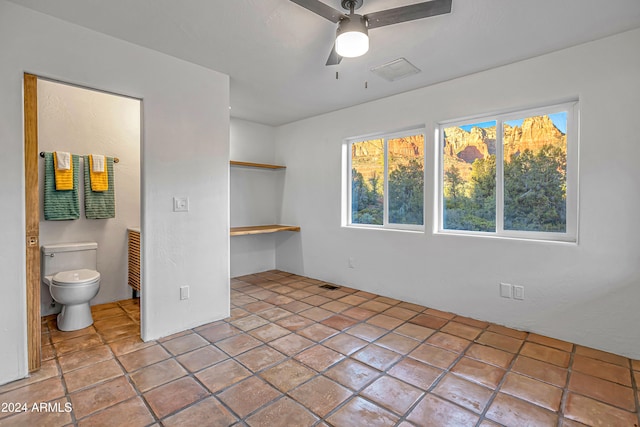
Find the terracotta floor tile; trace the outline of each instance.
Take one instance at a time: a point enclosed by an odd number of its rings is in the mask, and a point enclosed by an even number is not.
[[[97,332],[93,326],[89,326],[89,327],[74,331],[61,331],[57,329],[51,329],[49,332],[49,336],[52,343],[56,343],[73,338],[75,338],[86,335],[91,335]]]
[[[408,309],[417,313],[419,313],[427,309],[425,308],[427,307],[418,304],[407,302],[402,302],[397,305],[398,307]]]
[[[161,345],[154,345],[140,350],[123,355],[118,357],[118,359],[125,369],[129,372],[131,372],[141,368],[170,358],[171,356]]]
[[[351,294],[339,299],[338,301],[344,303],[348,304],[352,306],[356,306],[365,302],[369,300],[366,298]]]
[[[524,340],[527,336],[528,333],[524,331],[521,331],[499,325],[492,324],[486,329],[489,331],[521,340]]]
[[[376,298],[378,295],[376,294],[360,290],[353,294],[355,295],[363,297],[369,300]]]
[[[526,340],[529,341],[534,342],[548,347],[552,347],[562,351],[571,352],[573,349],[573,344],[568,342],[536,334],[530,332]]]
[[[90,348],[103,345],[103,341],[98,333],[93,333],[85,335],[60,341],[53,344],[58,355],[66,354],[78,351],[84,351]]]
[[[123,310],[121,315],[107,318],[99,320],[95,320],[93,325],[98,332],[102,332],[116,328],[119,328],[129,326],[135,323]]]
[[[55,349],[54,349],[53,345],[41,345],[41,360],[44,361],[54,359],[56,355]]]
[[[198,372],[195,376],[213,393],[217,392],[250,376],[251,372],[234,360],[230,359]]]
[[[404,323],[404,321],[400,319],[384,314],[379,314],[369,318],[366,322],[370,324],[389,330],[391,330],[395,328]]]
[[[352,395],[348,389],[323,376],[319,376],[289,392],[289,396],[296,400],[317,415],[323,418],[336,407]]]
[[[163,426],[168,427],[213,427],[230,426],[238,419],[228,410],[214,397],[210,397],[173,415],[163,420]]]
[[[34,403],[38,403],[56,399],[64,396],[65,392],[60,377],[54,377],[41,381],[37,382],[3,393],[0,397],[0,402],[7,403],[26,403],[29,409]],[[12,414],[11,412],[0,412],[0,419],[5,418]]]
[[[293,315],[288,317],[281,319],[275,322],[277,324],[291,331],[295,331],[309,326],[315,322],[305,317],[298,315]]]
[[[495,348],[474,343],[465,353],[465,356],[487,363],[506,369],[511,363],[514,357],[512,353],[507,352]]]
[[[465,357],[463,357],[450,371],[466,379],[494,389],[495,389],[502,379],[506,371],[497,367]]]
[[[278,320],[292,315],[293,313],[282,308],[279,307],[275,307],[258,313],[259,316],[271,322],[277,321]]]
[[[484,419],[479,425],[479,427],[502,427],[501,425],[490,420],[486,419]]]
[[[252,427],[296,426],[297,427],[309,427],[315,424],[318,418],[305,408],[288,397],[285,396],[264,408],[248,418],[247,423]]]
[[[253,314],[251,315],[234,320],[230,323],[237,328],[241,330],[246,332],[264,325],[268,324],[269,322],[263,318],[257,315]]]
[[[157,342],[162,343],[187,335],[193,333],[189,330],[183,330],[185,331],[178,332],[168,336],[163,337],[157,340]]]
[[[267,303],[263,301],[256,301],[256,302],[248,304],[243,307],[243,309],[248,311],[252,313],[256,313],[270,309],[275,307],[274,305]]]
[[[481,329],[484,329],[489,326],[489,323],[484,321],[478,320],[463,316],[455,316],[452,320],[456,321],[456,322]]]
[[[348,292],[345,292],[339,289],[337,290],[329,290],[321,292],[320,295],[321,295],[325,296],[334,300],[337,300],[349,294]]]
[[[366,385],[382,374],[380,372],[366,365],[351,359],[346,359],[328,370],[325,374],[328,377],[341,384],[354,390],[359,390]]]
[[[562,396],[562,389],[553,386],[519,374],[508,372],[499,391],[519,398],[555,412],[559,409],[560,403]]]
[[[578,393],[621,408],[632,412],[636,410],[636,405],[634,393],[632,388],[627,387],[588,375],[586,375],[576,371],[571,374],[568,389]]]
[[[291,356],[305,349],[314,345],[314,342],[306,338],[299,336],[295,334],[291,334],[280,338],[269,343],[269,345],[273,347],[279,351],[289,356]]]
[[[401,355],[392,351],[378,346],[374,344],[371,344],[356,353],[351,357],[379,370],[385,370],[401,358]]]
[[[407,354],[416,348],[420,343],[420,342],[410,338],[394,333],[390,333],[375,341],[375,344],[393,351],[403,355]]]
[[[233,300],[234,304],[238,306],[242,306],[253,303],[258,301],[257,299],[252,297],[248,295],[239,295],[241,296],[234,297]]]
[[[572,369],[576,371],[627,386],[631,386],[631,380],[630,369],[616,365],[575,354]]]
[[[396,318],[406,321],[412,318],[418,314],[416,311],[410,310],[399,306],[395,306],[386,310],[382,314]]]
[[[515,338],[510,337],[493,332],[485,331],[476,340],[476,342],[494,347],[503,350],[513,353],[517,353],[521,346],[523,341]]]
[[[336,329],[341,331],[350,327],[358,322],[354,319],[338,314],[339,315],[334,315],[322,321],[321,323],[332,328]]]
[[[332,299],[317,295],[312,295],[312,296],[302,299],[301,301],[308,304],[315,306],[320,306],[326,303],[332,301],[330,300]]]
[[[339,331],[329,327],[321,324],[315,323],[310,326],[303,329],[297,331],[297,334],[313,340],[311,341],[320,342],[332,336],[337,334]]]
[[[446,333],[470,340],[474,340],[482,331],[481,329],[470,326],[460,323],[453,321],[451,321],[441,328],[441,332],[446,332]]]
[[[638,371],[640,371],[640,360],[632,360],[632,364],[633,370]]]
[[[266,370],[259,374],[261,377],[282,392],[285,393],[296,387],[306,381],[315,376],[316,372],[300,363],[290,359]]]
[[[278,325],[270,323],[260,327],[248,332],[250,335],[264,342],[269,342],[286,335],[290,334],[292,332],[290,330]]]
[[[100,335],[105,342],[108,343],[128,337],[140,337],[140,324],[131,324],[126,326],[110,329],[105,331],[101,331]]]
[[[365,320],[377,314],[375,312],[357,307],[353,307],[349,309],[342,312],[342,315],[358,320]]]
[[[240,330],[227,323],[223,323],[206,328],[198,331],[198,334],[205,338],[210,342],[214,343],[219,341],[241,333]]]
[[[369,342],[375,341],[377,339],[388,332],[387,330],[370,324],[365,323],[361,323],[349,329],[346,333],[357,337]]]
[[[147,426],[154,422],[153,417],[140,397],[136,397],[118,404],[80,421],[78,425],[81,427],[98,426],[115,426],[140,427]]]
[[[162,418],[183,408],[203,398],[208,395],[208,391],[192,378],[188,377],[184,377],[175,381],[165,384],[142,395],[158,418]]]
[[[176,360],[191,372],[196,372],[206,367],[208,367],[220,362],[228,358],[226,354],[217,348],[211,345],[191,351],[191,352],[183,354],[176,358]]]
[[[362,348],[366,346],[367,342],[363,340],[345,333],[342,333],[326,340],[323,345],[341,353],[347,355],[349,355]]]
[[[169,341],[164,342],[162,345],[170,352],[175,356],[185,353],[204,346],[209,345],[209,342],[197,334],[193,333],[193,334],[186,335]]]
[[[356,397],[326,419],[332,426],[343,427],[352,426],[356,419],[362,426],[381,427],[393,426],[397,423],[398,417],[391,412],[361,398]]]
[[[635,426],[638,422],[637,413],[628,412],[577,394],[570,392],[568,395],[564,410],[565,417],[588,425],[601,426]]]
[[[546,362],[558,366],[565,368],[569,367],[570,353],[565,352],[557,349],[530,342],[525,342],[520,352],[521,355]]]
[[[424,390],[429,389],[435,381],[443,372],[442,370],[435,368],[431,366],[410,358],[405,358],[398,363],[389,370],[388,374]]]
[[[566,385],[568,371],[557,366],[523,356],[518,356],[511,370],[556,386],[563,387]]]
[[[135,396],[136,392],[133,387],[125,377],[122,376],[115,379],[84,390],[71,394],[70,397],[75,417],[79,419],[103,409],[114,405]]]
[[[71,371],[77,369],[113,358],[114,356],[107,345],[102,345],[100,346],[91,348],[84,351],[66,354],[67,355],[58,356],[58,361],[64,374]]]
[[[324,320],[334,315],[334,313],[330,311],[323,309],[319,307],[314,307],[307,310],[305,310],[299,313],[298,314],[304,317],[308,318],[317,322]]]
[[[280,306],[294,301],[293,299],[287,296],[283,295],[277,295],[268,298],[264,300],[264,301],[277,306]]]
[[[448,350],[458,353],[462,353],[471,343],[471,341],[448,334],[440,332],[436,332],[436,333],[430,336],[426,341],[426,343]]]
[[[628,358],[610,353],[598,350],[577,345],[576,348],[576,354],[577,354],[613,364],[615,364],[625,368],[630,368],[630,361]]]
[[[375,301],[391,305],[391,306],[399,304],[402,301],[388,297],[383,296],[379,296],[373,299]]]
[[[453,319],[456,315],[452,313],[439,310],[431,308],[426,308],[428,309],[424,310],[424,314],[425,314],[449,320]]]
[[[360,395],[369,399],[375,403],[400,415],[402,415],[411,408],[424,393],[423,391],[396,379],[386,375],[379,378],[363,390]]]
[[[420,361],[442,369],[447,369],[458,356],[457,354],[440,348],[425,344],[422,344],[412,352],[409,355],[410,357]]]
[[[458,427],[467,426],[475,426],[479,417],[471,412],[437,397],[428,393],[412,411],[406,419],[418,426]]]
[[[286,356],[272,348],[268,346],[263,346],[255,348],[236,357],[235,359],[240,362],[254,372],[256,372],[280,362],[286,358]]]
[[[313,306],[309,304],[304,303],[300,301],[293,301],[293,302],[286,304],[282,305],[281,308],[285,309],[291,312],[296,313],[312,308]],[[297,291],[290,294],[291,297],[298,293],[302,293],[302,291]],[[308,295],[308,293],[304,292],[305,295]]]
[[[187,371],[174,360],[169,358],[168,360],[143,368],[133,373],[130,377],[138,389],[143,393],[153,388],[169,382],[186,375]]]
[[[411,323],[432,329],[438,329],[445,325],[449,320],[438,317],[424,314],[420,314],[409,321]]]
[[[359,306],[360,308],[379,313],[382,312],[391,307],[391,305],[383,303],[378,301],[371,300],[364,303]]]
[[[529,425],[539,427],[556,427],[558,422],[558,418],[556,414],[532,404],[502,393],[499,393],[494,400],[486,414],[486,417],[507,426],[522,426]]]
[[[108,344],[114,354],[117,356],[142,349],[156,344],[156,342],[152,341],[145,342],[141,340],[139,336],[130,336],[119,340],[113,341]]]
[[[427,339],[431,335],[436,331],[416,324],[409,323],[405,323],[400,326],[394,330],[394,332],[408,337],[413,338],[419,341],[423,341]]]
[[[479,414],[483,412],[494,391],[484,387],[457,377],[451,374],[447,374],[438,384],[434,389],[433,393],[441,397]]]
[[[118,363],[113,359],[104,361],[75,370],[64,374],[64,377],[68,391],[71,392],[111,379],[124,374]]]
[[[247,334],[242,334],[233,336],[217,342],[216,346],[231,356],[235,356],[258,346],[262,344],[262,342],[258,340]]]
[[[240,308],[235,307],[230,310],[230,316],[223,320],[231,321],[250,315],[251,313],[247,311]]]
[[[218,395],[218,398],[241,417],[245,417],[259,408],[267,404],[282,395],[278,391],[268,384],[257,377],[253,376],[231,387]]]
[[[49,361],[44,361],[41,365],[40,370],[31,373],[29,377],[8,383],[0,386],[0,395],[15,389],[51,378],[59,376],[60,372],[57,364],[55,360],[51,360]]]
[[[317,371],[321,372],[345,358],[343,355],[335,351],[321,345],[317,345],[302,352],[295,356],[295,359]]]
[[[31,411],[19,413],[8,418],[1,419],[3,414],[0,415],[0,424],[4,427],[44,426],[49,427],[60,427],[69,425],[73,425],[72,422],[71,413],[65,411],[66,405],[70,404],[67,398],[62,398],[53,401],[52,404],[60,408],[60,411],[44,412],[35,412]]]

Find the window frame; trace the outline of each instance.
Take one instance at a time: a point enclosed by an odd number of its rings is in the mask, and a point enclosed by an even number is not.
[[[572,101],[538,107],[477,116],[439,122],[434,133],[437,163],[436,198],[434,205],[437,211],[436,220],[434,224],[434,234],[477,236],[514,239],[535,240],[549,242],[557,242],[578,243],[578,229],[579,207],[578,201],[579,189],[579,100]],[[561,112],[567,112],[566,145],[566,227],[565,232],[547,232],[504,229],[504,163],[503,140],[503,124],[507,121],[535,116],[554,114]],[[443,225],[444,221],[444,160],[443,148],[445,128],[480,123],[495,120],[496,127],[496,232],[445,229]]]
[[[356,228],[380,230],[391,230],[425,232],[426,214],[426,159],[426,127],[420,126],[392,132],[374,134],[358,137],[353,137],[345,139],[344,144],[346,159],[346,173],[345,177],[346,187],[346,208],[342,211],[347,213],[343,226],[351,228]],[[388,143],[389,139],[394,139],[414,135],[422,135],[423,141],[423,225],[390,223],[389,220],[389,205],[388,188],[389,184],[388,161]],[[384,158],[383,175],[383,225],[370,224],[353,223],[352,198],[352,148],[353,143],[357,143],[376,139],[383,139]]]

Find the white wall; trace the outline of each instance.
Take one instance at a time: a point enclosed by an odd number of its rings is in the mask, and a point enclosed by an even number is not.
[[[3,225],[0,247],[0,270],[3,274],[2,299],[3,308],[0,313],[0,384],[27,375],[26,336],[23,133],[22,112],[22,81],[24,71],[58,80],[143,99],[142,184],[143,279],[142,332],[144,339],[152,339],[224,317],[229,313],[229,180],[229,80],[228,76],[37,13],[5,1],[0,0],[0,136],[3,149],[0,164],[4,185],[0,187],[3,204],[12,208],[0,211],[0,221]],[[190,213],[172,213],[172,199],[174,195],[190,197]],[[179,301],[179,288],[182,284],[191,286],[191,299]]]
[[[40,151],[67,151],[81,155],[94,153],[117,157],[121,160],[114,166],[115,200],[116,212],[115,218],[107,219],[87,220],[84,215],[84,183],[82,169],[79,174],[80,219],[67,221],[44,221],[44,210],[40,209],[40,245],[69,242],[94,241],[98,243],[97,268],[101,275],[100,291],[92,301],[92,305],[131,298],[132,292],[127,283],[127,227],[138,227],[140,223],[140,138],[141,104],[139,100],[39,79],[38,84],[38,143]],[[41,288],[41,315],[60,312],[61,306],[51,307],[52,299],[48,287],[43,284]],[[40,206],[43,207],[44,169],[44,160],[39,160]],[[79,166],[84,167],[82,158]]]
[[[244,167],[230,167],[230,226],[265,225],[279,223],[280,212],[285,170],[275,170]],[[275,128],[249,121],[232,118],[230,128],[230,160],[274,164],[275,146]],[[271,234],[260,235],[234,236],[230,242],[230,269],[232,277],[275,269],[275,236]]]
[[[640,55],[640,30],[636,30],[543,56],[302,121],[277,128],[277,161],[287,164],[282,221],[301,225],[303,232],[293,238],[277,240],[277,268],[346,285],[570,341],[640,359],[640,227],[636,224],[640,207],[640,146],[638,122],[640,115]],[[427,230],[424,234],[341,228],[341,148],[344,138],[426,124],[430,129],[439,121],[504,110],[549,104],[579,96],[581,111],[580,136],[580,224],[578,245],[432,234],[434,175],[428,171],[426,182]],[[525,301],[501,299],[497,291],[501,281],[525,286]],[[434,165],[433,131],[429,131],[427,165]],[[356,257],[356,269],[348,269],[347,257]]]

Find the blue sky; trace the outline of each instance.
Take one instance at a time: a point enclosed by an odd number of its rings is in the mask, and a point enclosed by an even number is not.
[[[562,133],[566,134],[567,118],[567,112],[561,112],[553,114],[547,114],[554,124]],[[487,128],[496,126],[496,121],[486,121],[488,122],[483,122],[460,126],[460,128],[468,132],[474,127]],[[505,123],[513,127],[522,125],[523,119],[518,119],[514,120],[505,121]]]

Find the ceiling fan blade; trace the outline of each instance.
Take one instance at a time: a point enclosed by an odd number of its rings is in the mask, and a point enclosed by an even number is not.
[[[326,66],[333,65],[337,65],[341,62],[342,58],[336,51],[335,47],[335,43],[326,62]]]
[[[364,15],[368,22],[368,28],[370,29],[398,23],[449,13],[451,12],[451,6],[452,0],[433,0],[426,2],[385,10]]]
[[[346,16],[341,12],[333,8],[318,0],[291,0],[292,2],[297,4],[327,19],[332,22],[337,23],[342,17]]]

